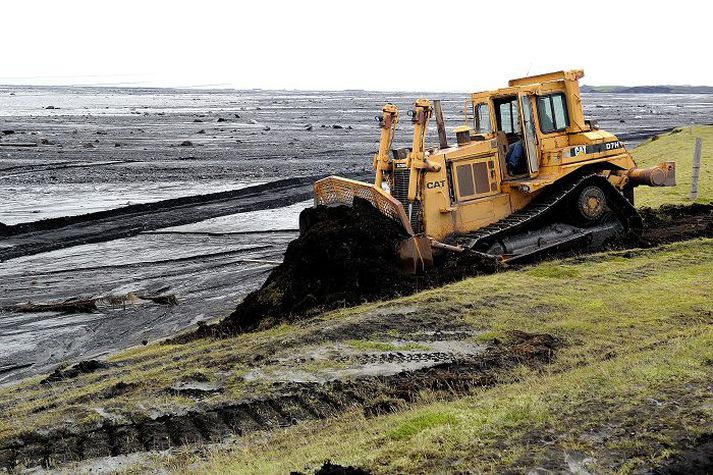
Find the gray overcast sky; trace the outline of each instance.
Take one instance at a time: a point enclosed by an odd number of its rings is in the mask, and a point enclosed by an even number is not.
[[[0,12],[0,84],[127,84],[165,86],[219,86],[250,88],[470,91],[500,87],[508,78],[562,69],[583,68],[586,73],[584,84],[619,85],[675,84],[713,85],[711,2],[682,0],[667,2],[606,0],[578,1],[412,1],[387,0],[325,1],[111,0],[26,0],[3,2]]]

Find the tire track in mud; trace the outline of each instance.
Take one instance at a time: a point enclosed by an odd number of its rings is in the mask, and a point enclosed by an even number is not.
[[[154,419],[125,424],[106,423],[100,427],[86,428],[79,427],[43,430],[23,434],[0,445],[0,467],[10,470],[20,467],[42,466],[48,468],[87,459],[156,450],[163,450],[188,444],[201,444],[221,441],[231,436],[241,436],[262,430],[267,431],[291,426],[306,421],[330,418],[347,411],[361,408],[368,417],[393,412],[407,404],[417,401],[422,390],[435,391],[445,397],[457,397],[476,387],[492,386],[498,383],[498,374],[519,365],[537,366],[549,363],[554,357],[558,343],[550,335],[537,335],[514,331],[508,344],[492,348],[481,355],[461,357],[451,361],[434,361],[433,365],[420,369],[400,372],[389,376],[373,376],[319,383],[281,383],[275,389],[276,394],[262,398],[241,401],[203,410],[194,409],[183,414],[167,414]]]
[[[663,265],[659,262],[648,262],[636,267],[617,271],[599,276],[598,280],[606,284],[610,284],[627,283],[639,279],[647,278],[657,273]],[[709,247],[701,247],[696,256],[684,255],[679,255],[667,258],[665,262],[667,267],[686,266],[691,266],[699,263],[701,257],[709,258],[713,258],[713,248]]]
[[[412,352],[408,353],[396,351],[387,353],[375,353],[341,357],[337,361],[351,362],[355,362],[362,365],[385,364],[400,364],[429,362],[445,362],[457,360],[463,357],[463,354],[452,352]]]

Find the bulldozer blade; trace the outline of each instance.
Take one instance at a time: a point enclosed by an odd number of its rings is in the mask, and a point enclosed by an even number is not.
[[[413,236],[400,242],[397,252],[398,259],[401,270],[406,273],[415,274],[425,271],[433,266],[433,255],[430,240],[424,236]]]
[[[335,176],[331,176],[314,182],[314,200],[315,206],[331,206],[342,205],[351,206],[355,197],[359,197],[368,201],[384,215],[400,223],[404,230],[409,235],[415,234],[401,202],[397,200],[380,188],[370,184]]]
[[[404,273],[415,274],[433,267],[433,256],[430,239],[422,235],[415,235],[409,220],[401,203],[383,190],[373,185],[339,177],[330,176],[314,183],[315,206],[329,206],[342,205],[351,206],[355,198],[359,198],[367,200],[382,214],[394,220],[401,225],[406,234],[410,236],[402,241],[396,249],[399,266]],[[313,224],[311,215],[303,212],[304,216],[300,215],[300,228],[302,234]]]

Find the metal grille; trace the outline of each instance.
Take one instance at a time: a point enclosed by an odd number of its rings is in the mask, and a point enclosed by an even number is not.
[[[314,183],[314,200],[315,206],[323,205],[327,206],[342,205],[351,206],[355,197],[367,200],[383,214],[401,223],[408,234],[414,234],[402,204],[384,191],[372,185],[335,176],[322,179]]]
[[[422,230],[421,207],[421,202],[417,200],[409,202],[408,199],[408,189],[409,185],[410,169],[406,168],[400,169],[397,168],[394,172],[394,185],[392,189],[392,196],[398,200],[404,207],[406,214],[415,233],[420,233]]]
[[[392,196],[396,199],[403,204],[407,203],[408,189],[409,177],[410,171],[406,168],[404,169],[395,169],[393,173],[393,186],[391,192]]]

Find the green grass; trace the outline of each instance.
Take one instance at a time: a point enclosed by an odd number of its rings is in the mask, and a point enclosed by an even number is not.
[[[409,439],[415,435],[435,428],[440,426],[447,425],[451,426],[458,423],[458,418],[453,413],[445,412],[427,412],[413,417],[399,424],[387,434],[391,439],[398,440]]]
[[[577,269],[560,266],[553,264],[551,265],[543,264],[526,271],[528,275],[539,277],[557,279],[571,279],[579,276],[579,272]]]
[[[676,160],[676,167],[677,187],[661,188],[639,187],[636,191],[636,206],[644,206],[657,207],[665,203],[678,204],[688,204],[694,143],[696,137],[700,137],[702,141],[702,150],[698,197],[696,202],[707,203],[713,201],[713,126],[693,126],[675,130],[669,133],[660,135],[641,144],[630,152],[639,167],[647,167],[655,165],[662,161]]]
[[[519,473],[549,463],[562,464],[567,453],[593,458],[587,469],[594,473],[627,473],[657,465],[677,452],[683,441],[710,430],[709,422],[713,416],[713,395],[708,388],[713,377],[713,239],[677,243],[663,248],[623,253],[604,253],[589,259],[571,259],[545,263],[522,272],[480,277],[377,305],[381,313],[393,308],[393,318],[402,318],[397,311],[402,307],[417,308],[422,315],[441,314],[445,319],[463,321],[484,332],[488,340],[504,338],[511,329],[552,334],[563,344],[553,364],[537,369],[522,366],[499,376],[500,384],[474,391],[472,395],[449,401],[425,392],[421,401],[393,415],[366,418],[359,410],[330,420],[304,424],[268,435],[258,434],[241,439],[238,445],[212,452],[208,460],[197,465],[195,456],[188,451],[171,459],[169,467],[174,472],[237,473],[287,473],[292,470],[310,471],[328,459],[336,463],[366,467],[376,473],[501,472],[509,469]],[[340,320],[355,322],[361,314],[374,311],[374,306],[329,313],[322,324]]]

